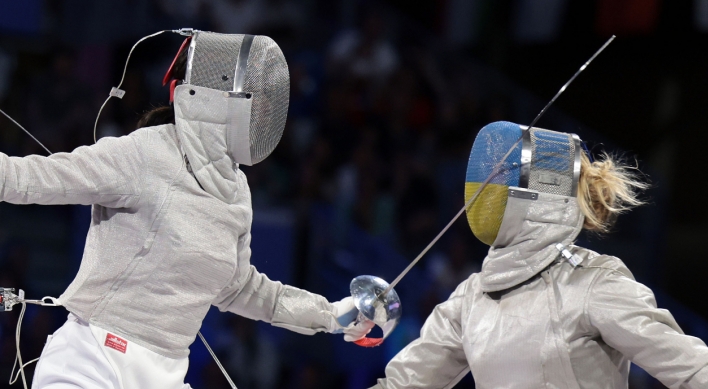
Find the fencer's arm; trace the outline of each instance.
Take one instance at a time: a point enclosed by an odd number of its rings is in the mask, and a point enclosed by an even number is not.
[[[463,300],[470,279],[459,285],[455,291],[446,302],[438,305],[427,319],[421,331],[421,336],[403,349],[389,362],[385,370],[386,378],[378,380],[378,384],[370,389],[432,388],[441,389],[453,388],[469,371],[469,366],[466,359],[461,340],[461,320]]]
[[[321,331],[332,332],[336,330],[334,320],[331,314],[333,307],[325,297],[271,280],[250,264],[250,232],[240,238],[238,244],[238,266],[236,279],[218,295],[213,304],[223,311],[229,311],[245,317],[270,323],[275,326],[282,327],[300,333],[310,335]]]
[[[137,202],[140,194],[140,184],[144,158],[137,143],[136,136],[131,135],[118,138],[103,138],[96,145],[79,147],[70,153],[56,153],[48,157],[33,155],[25,157],[10,157],[0,152],[0,201],[18,204],[98,204],[110,207],[128,207]]]
[[[619,351],[635,363],[668,387],[688,389],[708,388],[708,348],[702,340],[684,334],[669,311],[657,308],[653,293],[649,288],[618,272],[610,270],[602,270],[596,276],[586,298],[585,313],[590,326],[598,331],[604,342]]]

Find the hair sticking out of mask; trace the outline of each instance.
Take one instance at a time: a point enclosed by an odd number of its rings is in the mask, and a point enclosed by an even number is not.
[[[608,233],[618,215],[638,206],[645,204],[638,196],[639,191],[649,188],[648,184],[639,179],[636,167],[629,166],[623,163],[617,158],[604,152],[596,161],[591,162],[585,154],[581,154],[581,168],[578,193],[578,204],[585,217],[583,228],[587,230],[600,233]]]

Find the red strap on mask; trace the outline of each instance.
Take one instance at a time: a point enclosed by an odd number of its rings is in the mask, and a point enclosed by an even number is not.
[[[178,80],[173,77],[175,63],[176,63],[177,59],[184,49],[185,50],[188,46],[191,41],[192,37],[191,36],[186,38],[180,47],[168,70],[163,78],[163,87],[169,83],[170,83],[170,102],[173,102],[174,98],[174,90],[177,84]]]
[[[172,103],[174,102],[174,95],[175,89],[179,80],[175,79],[173,79],[170,83],[170,95],[169,102]]]

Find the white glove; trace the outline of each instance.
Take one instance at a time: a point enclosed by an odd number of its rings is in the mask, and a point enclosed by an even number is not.
[[[347,297],[338,302],[332,303],[332,316],[335,321],[334,326],[339,329],[332,333],[344,333],[344,340],[348,342],[353,342],[363,338],[369,333],[375,324],[369,320],[356,321],[359,314],[352,297]]]

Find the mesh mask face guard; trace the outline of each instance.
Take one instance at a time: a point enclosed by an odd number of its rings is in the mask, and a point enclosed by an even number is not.
[[[581,150],[580,139],[577,135],[557,132],[534,127],[529,131],[527,127],[508,122],[494,122],[483,127],[479,132],[474,142],[468,163],[465,186],[465,201],[469,200],[493,171],[496,165],[518,140],[523,139],[514,149],[498,171],[492,178],[466,212],[467,220],[475,236],[482,242],[491,246],[498,235],[510,193],[516,196],[533,196],[533,191],[572,197],[576,197],[580,170],[580,156]],[[513,188],[523,188],[529,191],[514,191]]]
[[[285,125],[289,101],[289,72],[283,53],[275,42],[269,37],[237,34],[223,34],[200,31],[195,31],[189,46],[185,83],[221,92],[228,101],[226,136],[227,149],[230,156],[236,163],[247,165],[256,164],[270,155],[280,141]]]

